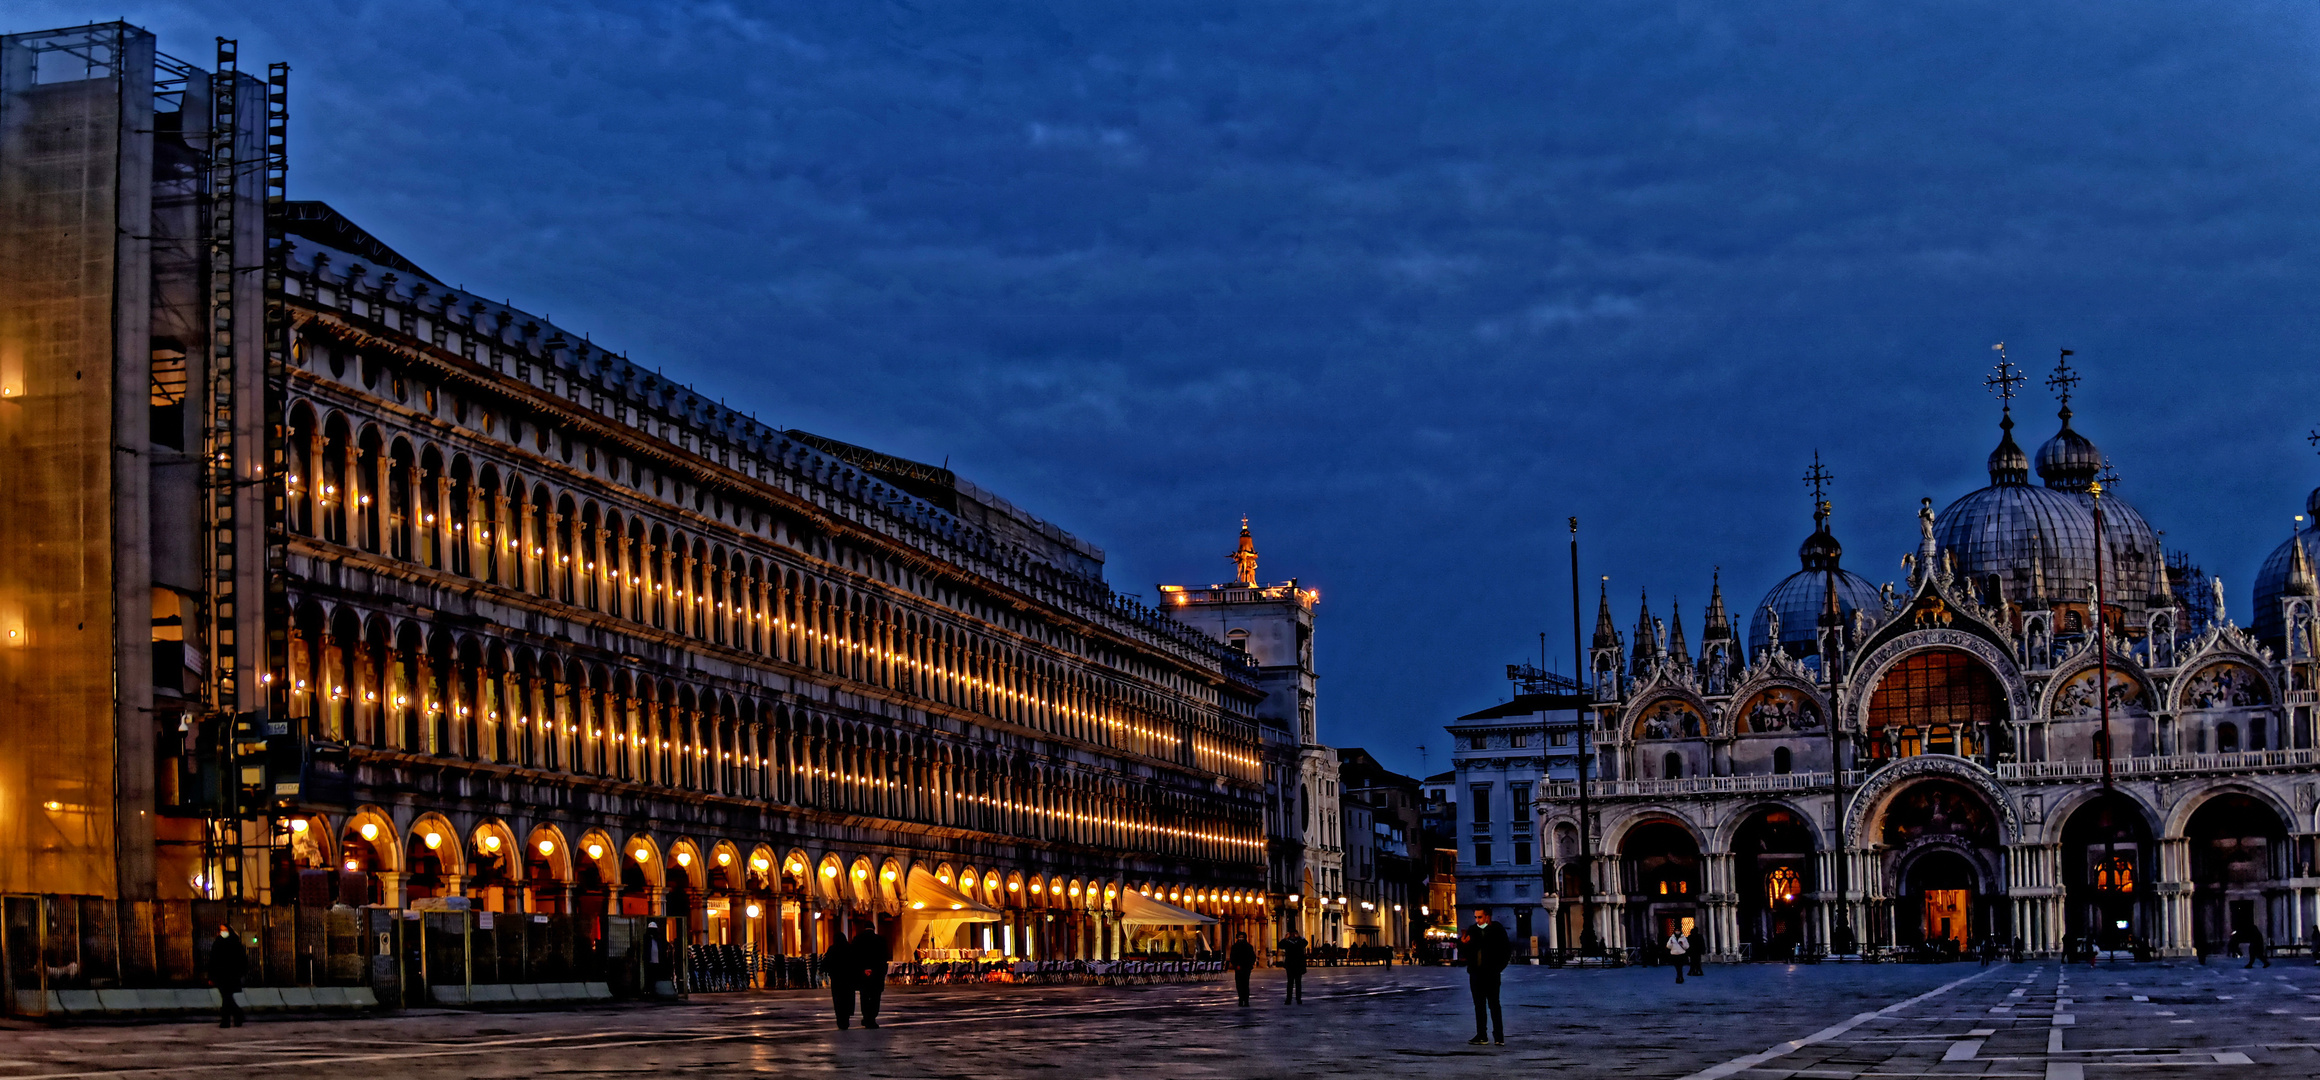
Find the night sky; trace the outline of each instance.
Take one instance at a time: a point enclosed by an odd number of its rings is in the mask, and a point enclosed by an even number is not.
[[[214,35],[239,37],[245,66],[293,65],[291,197],[327,200],[437,276],[554,318],[766,421],[941,463],[1107,549],[1115,588],[1223,581],[1240,514],[1252,518],[1265,577],[1320,589],[1321,735],[1413,772],[1447,767],[1445,720],[1504,699],[1509,661],[1571,662],[1565,517],[1582,518],[1588,628],[1602,574],[1624,630],[1646,588],[1659,616],[1679,597],[1693,643],[1715,566],[1739,619],[1787,572],[1811,520],[1800,474],[1822,452],[1848,566],[1879,582],[1900,577],[1921,495],[1941,505],[1984,483],[1998,408],[1981,384],[1997,340],[2042,378],[2062,346],[2083,366],[2077,425],[2112,455],[2127,498],[2230,589],[2233,617],[2246,623],[2252,575],[2320,477],[2306,434],[2320,419],[2313,308],[2320,291],[2320,9],[2308,4],[1468,3],[824,4],[16,3],[4,19],[12,32],[121,17],[160,33],[162,50],[207,64]],[[2053,400],[2034,385],[2017,412],[2030,450],[2054,431]]]

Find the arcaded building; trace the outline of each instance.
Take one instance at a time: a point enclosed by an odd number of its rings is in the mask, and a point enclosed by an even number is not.
[[[1582,880],[1593,879],[1596,929],[1611,946],[1643,946],[1681,925],[1705,934],[1713,956],[1739,958],[1996,941],[2051,955],[2069,945],[2189,956],[2254,927],[2274,943],[2311,942],[2320,913],[2312,864],[2316,784],[2313,532],[2308,518],[2255,575],[2244,628],[2227,609],[2224,584],[2163,550],[2155,530],[2122,494],[2097,446],[2071,425],[2069,369],[2057,368],[2061,425],[2032,458],[2013,441],[2010,410],[1988,461],[1989,483],[1936,511],[1928,498],[1904,581],[1876,585],[1850,570],[1816,491],[1816,527],[1800,548],[1800,568],[1745,613],[1746,647],[1716,585],[1697,648],[1645,608],[1625,635],[1603,600],[1592,645],[1600,771],[1590,788],[1593,822],[1579,821],[1576,784],[1551,784],[1540,799],[1540,833],[1552,837],[1564,887],[1546,903],[1566,945],[1574,945]],[[1595,828],[1594,867],[1578,866],[1581,827]],[[2320,491],[2305,506],[2320,517]]]
[[[323,204],[286,199],[288,77],[170,59],[143,30],[111,24],[0,39],[0,474],[8,477],[0,563],[0,687],[13,711],[0,730],[0,891],[398,906],[454,895],[494,911],[684,915],[697,939],[812,951],[822,927],[877,916],[908,946],[988,948],[1038,958],[1117,952],[1127,926],[1194,922],[1175,908],[1253,930],[1269,918],[1259,682],[1249,656],[1109,588],[1101,550],[947,470],[756,421],[545,318],[452,286]]]

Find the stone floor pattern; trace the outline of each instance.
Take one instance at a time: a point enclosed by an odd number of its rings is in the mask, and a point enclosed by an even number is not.
[[[376,1019],[259,1021],[231,1032],[200,1024],[0,1029],[0,1079],[331,1076],[372,1078],[777,1075],[784,1076],[1137,1078],[1141,1080],[1326,1076],[1502,1077],[1515,1072],[1689,1080],[1957,1076],[2085,1080],[2320,1075],[2320,971],[2306,964],[2244,970],[2235,962],[2062,967],[2048,962],[2016,965],[1719,967],[1678,987],[1669,969],[1601,971],[1509,970],[1506,982],[1507,1046],[1466,1046],[1473,1018],[1461,970],[1435,968],[1316,970],[1304,1006],[1283,1005],[1278,974],[1260,972],[1256,1004],[1237,1008],[1228,985],[892,989],[881,1029],[834,1031],[820,994],[705,995],[685,1004],[530,1013],[427,1011]]]

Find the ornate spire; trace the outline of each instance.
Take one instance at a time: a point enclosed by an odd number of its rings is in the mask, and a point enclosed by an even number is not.
[[[1600,586],[1598,619],[1593,638],[1592,645],[1595,649],[1616,649],[1620,645],[1608,599],[1606,576]]]
[[[2320,581],[2316,581],[2313,566],[2306,553],[2301,536],[2292,536],[2290,559],[2287,579],[2283,591],[2284,595],[2299,596],[2320,596]]]
[[[2153,562],[2153,578],[2152,587],[2147,606],[2154,610],[2174,607],[2176,602],[2172,592],[2170,577],[2167,571],[2167,562],[2163,545]]]
[[[1671,663],[1688,667],[1690,663],[1690,656],[1681,621],[1680,598],[1671,607],[1671,626],[1669,634],[1669,659]]]
[[[1644,589],[1634,636],[1634,649],[1633,654],[1639,675],[1648,662],[1657,658],[1661,650],[1660,624],[1651,614],[1648,604],[1648,591]]]
[[[1720,587],[1720,567],[1717,567],[1712,578],[1712,594],[1705,615],[1705,624],[1702,634],[1703,645],[1712,641],[1731,639],[1735,634],[1726,610]]]
[[[2047,606],[2046,585],[2043,560],[2043,540],[2041,534],[2033,533],[2030,556],[2031,584],[2027,607],[2042,608]]]
[[[1814,571],[1834,571],[1838,569],[1843,549],[1828,528],[1832,507],[1826,496],[1826,487],[1835,477],[1824,468],[1816,449],[1812,466],[1803,478],[1814,498],[1815,530],[1799,548],[1800,560],[1804,569]]]
[[[2001,442],[1989,457],[1988,466],[1992,485],[2026,485],[2029,473],[2029,458],[2012,437],[2013,423],[2010,413],[2010,404],[2020,387],[2028,378],[2006,358],[2004,342],[1992,346],[2000,354],[2001,360],[1984,380],[1985,386],[2002,399]],[[1920,561],[1930,569],[1932,559],[1928,555]]]
[[[1250,587],[1256,585],[1256,570],[1258,558],[1247,518],[1244,514],[1241,520],[1241,529],[1236,550],[1228,559],[1235,564],[1237,581],[1241,586]]]

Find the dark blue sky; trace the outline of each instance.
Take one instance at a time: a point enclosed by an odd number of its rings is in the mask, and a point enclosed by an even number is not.
[[[1221,580],[1239,514],[1252,517],[1268,580],[1294,576],[1321,590],[1322,734],[1413,771],[1445,762],[1443,721],[1501,700],[1503,664],[1537,655],[1539,630],[1569,667],[1565,516],[1584,519],[1587,580],[1608,573],[1623,627],[1647,586],[1660,613],[1679,594],[1695,640],[1713,566],[1741,612],[1795,565],[1810,506],[1797,480],[1817,447],[1830,465],[1847,565],[1878,581],[1899,577],[1920,495],[1944,503],[1981,484],[1997,409],[1979,383],[1997,339],[2040,372],[2068,345],[2085,368],[2077,425],[2114,457],[2127,498],[2226,584],[2243,623],[2252,575],[2320,475],[2303,435],[2320,417],[2314,342],[2320,161],[2320,9],[2304,4],[1470,3],[832,4],[90,4],[17,0],[10,30],[124,16],[163,35],[163,49],[206,61],[212,35],[239,36],[247,64],[286,59],[294,70],[292,196],[327,199],[437,275],[555,317],[763,418],[952,467],[1108,549],[1115,586]],[[2027,446],[2053,432],[2052,402],[2040,392],[2021,411]]]

